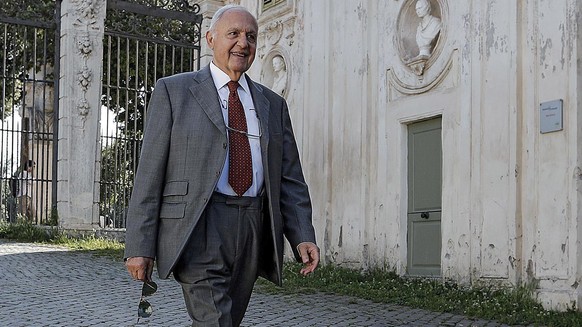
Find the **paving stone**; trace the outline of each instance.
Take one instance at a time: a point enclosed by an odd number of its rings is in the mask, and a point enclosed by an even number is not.
[[[189,326],[191,322],[185,308],[180,287],[175,281],[154,279],[158,284],[158,291],[148,299],[154,308],[152,316],[137,322],[137,307],[141,294],[141,284],[131,280],[122,263],[109,258],[95,256],[85,252],[71,251],[63,247],[39,244],[12,242],[0,239],[0,326],[28,327],[47,326],[85,326],[89,327],[132,326]],[[507,326],[494,321],[476,320],[457,315],[437,313],[390,304],[380,304],[365,300],[350,297],[321,293],[297,295],[264,293],[259,290],[254,291],[242,326],[274,327],[353,326],[387,327],[394,326],[453,326],[457,327],[476,326]]]

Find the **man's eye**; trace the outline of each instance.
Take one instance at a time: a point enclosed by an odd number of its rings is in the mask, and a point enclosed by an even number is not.
[[[249,42],[255,43],[256,41],[256,36],[254,35],[248,35],[247,38]]]

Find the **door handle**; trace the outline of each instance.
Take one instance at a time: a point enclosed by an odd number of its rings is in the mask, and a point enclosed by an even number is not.
[[[422,212],[421,214],[421,218],[425,219],[429,219],[430,215],[430,213],[428,212]]]

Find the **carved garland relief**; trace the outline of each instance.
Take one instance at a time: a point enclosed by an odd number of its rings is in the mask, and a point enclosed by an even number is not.
[[[294,31],[295,17],[290,18],[285,20],[278,20],[268,23],[259,33],[259,42],[260,46],[257,51],[259,58],[264,59],[266,55],[270,52],[272,48],[277,46],[282,47],[293,46],[295,33]]]
[[[76,35],[76,42],[79,56],[84,60],[84,67],[77,73],[79,86],[80,86],[83,93],[82,98],[77,101],[77,109],[80,115],[84,117],[88,115],[91,106],[87,100],[87,93],[92,81],[93,71],[88,66],[88,60],[93,51],[93,43],[88,32],[91,29],[95,30],[98,29],[97,22],[97,14],[103,4],[103,1],[93,0],[73,0],[77,17],[77,18],[73,25],[80,27],[84,27],[86,30]]]

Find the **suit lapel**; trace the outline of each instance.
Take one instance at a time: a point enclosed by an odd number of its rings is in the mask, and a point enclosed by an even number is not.
[[[190,92],[209,118],[223,134],[226,134],[226,128],[221,110],[220,99],[213,80],[212,79],[209,66],[206,66],[194,75],[195,84],[189,88]],[[250,87],[252,99],[259,118],[263,137],[261,139],[261,146],[264,156],[266,153],[269,137],[269,111],[270,103],[268,99],[263,95],[261,86],[255,83],[246,74],[248,83]]]
[[[221,133],[226,134],[226,128],[221,110],[220,99],[213,81],[211,75],[209,66],[207,66],[194,75],[194,79],[197,83],[189,88],[190,91],[196,100],[209,118],[221,132]]]
[[[263,95],[261,86],[255,83],[246,74],[247,79],[251,92],[252,99],[260,121],[260,127],[262,131],[261,144],[262,154],[264,158],[266,155],[269,138],[269,115],[270,101]]]

